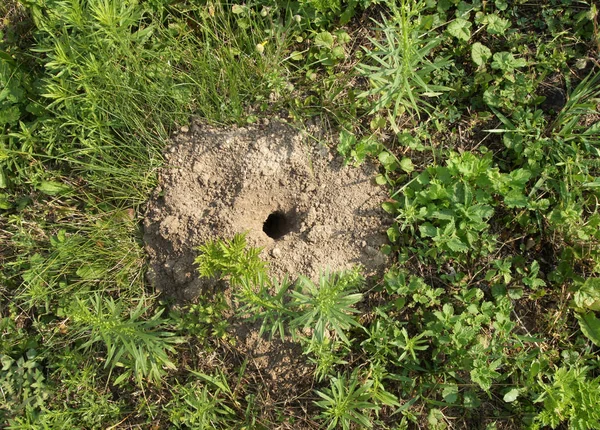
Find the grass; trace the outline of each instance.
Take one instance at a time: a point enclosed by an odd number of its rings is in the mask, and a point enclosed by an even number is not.
[[[600,269],[598,126],[599,122],[598,11],[593,2],[570,3],[352,1],[345,10],[338,1],[321,1],[197,4],[184,1],[58,0],[11,0],[0,5],[0,419],[5,428],[473,428],[598,428]],[[316,283],[304,278],[277,283],[241,236],[208,243],[198,249],[199,276],[222,277],[233,299],[218,295],[179,307],[156,295],[144,279],[146,266],[140,227],[144,204],[157,182],[156,174],[171,133],[195,116],[217,125],[245,124],[276,115],[302,123],[320,115],[340,137],[339,151],[355,164],[368,160],[381,166],[376,181],[390,190],[384,208],[394,218],[384,250],[394,263],[380,279],[363,280],[359,270],[325,274]],[[264,338],[294,344],[306,374],[292,382],[307,389],[292,399],[274,399],[264,378],[233,341],[230,324],[261,324]]]

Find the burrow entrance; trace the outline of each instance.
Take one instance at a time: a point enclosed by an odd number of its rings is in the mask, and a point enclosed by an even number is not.
[[[295,226],[294,218],[288,214],[282,211],[276,211],[269,214],[269,215],[263,224],[263,231],[266,235],[274,240],[278,240],[282,238],[293,230]]]
[[[193,298],[202,292],[205,281],[199,279],[193,263],[198,245],[215,238],[230,238],[237,233],[246,232],[249,245],[262,248],[261,257],[268,261],[270,273],[277,278],[294,277],[301,274],[314,279],[323,271],[348,269],[361,264],[368,276],[384,269],[388,259],[378,251],[387,240],[385,233],[392,221],[380,206],[387,196],[385,190],[373,183],[377,168],[365,164],[361,168],[344,167],[342,160],[322,144],[285,124],[273,122],[262,126],[222,129],[194,123],[187,132],[176,134],[165,155],[168,166],[160,171],[158,188],[149,202],[145,220],[144,238],[150,259],[149,280],[159,291],[181,299]],[[321,129],[315,128],[310,131],[311,136],[319,135]]]

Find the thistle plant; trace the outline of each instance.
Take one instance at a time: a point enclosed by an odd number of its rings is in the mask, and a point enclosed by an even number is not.
[[[344,331],[353,327],[362,327],[352,315],[358,312],[353,306],[362,300],[362,294],[356,292],[357,287],[362,283],[363,279],[359,272],[357,270],[337,273],[326,273],[320,277],[318,286],[308,278],[301,276],[295,290],[291,292],[293,300],[292,304],[299,314],[291,323],[294,327],[313,330],[313,338],[318,342],[323,342],[327,335],[339,338],[346,343],[350,342]]]
[[[382,16],[382,22],[377,22],[378,29],[382,34],[381,40],[369,38],[373,48],[365,49],[367,61],[358,66],[358,71],[371,81],[371,89],[360,94],[360,97],[375,97],[370,114],[386,110],[392,127],[396,129],[396,118],[406,111],[412,112],[419,116],[422,110],[432,109],[432,105],[423,97],[434,97],[451,90],[451,88],[433,84],[431,78],[434,72],[450,64],[449,59],[439,59],[432,62],[428,57],[441,42],[440,38],[428,37],[428,33],[420,28],[419,17],[425,3],[401,0],[400,5],[391,2],[391,17]]]
[[[167,369],[176,369],[175,365],[168,355],[176,353],[174,345],[183,342],[183,338],[178,337],[160,326],[164,323],[161,319],[162,310],[157,311],[148,320],[143,316],[148,310],[141,299],[135,308],[129,311],[129,315],[125,315],[127,307],[122,301],[116,301],[110,297],[105,297],[97,293],[86,299],[77,298],[70,309],[69,316],[73,322],[72,331],[73,338],[85,340],[80,347],[91,352],[93,344],[102,343],[106,347],[105,367],[125,367],[125,372],[114,381],[116,385],[127,380],[132,375],[139,384],[146,379],[159,385]]]
[[[372,381],[361,381],[356,371],[348,378],[344,375],[340,375],[332,378],[330,387],[322,391],[316,391],[316,394],[324,400],[314,402],[323,410],[320,416],[326,421],[328,430],[335,428],[350,429],[352,424],[355,424],[361,428],[372,428],[372,423],[368,416],[363,413],[363,411],[377,408],[377,406],[369,401],[371,397],[369,393]]]

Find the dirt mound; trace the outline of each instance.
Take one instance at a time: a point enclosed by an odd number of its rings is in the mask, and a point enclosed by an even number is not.
[[[222,129],[199,124],[184,128],[175,137],[166,154],[168,166],[162,169],[159,176],[159,186],[149,203],[146,215],[144,239],[150,259],[149,281],[160,291],[180,299],[191,299],[201,292],[204,282],[198,279],[193,261],[197,254],[194,248],[210,239],[231,237],[237,232],[246,232],[249,245],[263,248],[261,257],[269,262],[270,273],[278,278],[303,274],[314,279],[324,270],[342,270],[358,264],[364,266],[366,276],[381,271],[386,264],[386,257],[378,251],[386,241],[385,231],[391,222],[380,206],[386,195],[384,189],[372,183],[376,170],[374,166],[344,167],[342,160],[332,154],[326,145],[284,123],[272,122],[258,126]],[[319,129],[314,126],[310,133],[318,133]]]
[[[232,237],[235,233],[246,232],[249,245],[263,248],[261,257],[268,261],[271,275],[280,279],[287,275],[292,279],[300,273],[316,280],[322,271],[347,269],[359,263],[367,276],[384,270],[387,260],[378,250],[387,241],[385,231],[392,222],[380,206],[387,193],[373,183],[376,167],[364,165],[360,168],[344,167],[341,159],[333,155],[325,144],[319,143],[324,137],[314,138],[283,123],[273,122],[259,126],[223,129],[197,124],[178,133],[166,153],[167,166],[159,172],[159,186],[149,202],[145,220],[144,238],[150,259],[149,280],[157,290],[180,301],[193,299],[202,293],[209,294],[215,286],[212,281],[199,279],[193,261],[197,255],[195,247],[211,239]],[[267,339],[259,335],[259,323],[251,323],[232,309],[228,317],[231,351],[223,354],[227,366],[238,367],[242,361],[247,363],[245,378],[255,383],[257,400],[269,411],[273,403],[282,404],[290,417],[302,417],[307,406],[304,395],[312,389],[314,366],[307,362],[300,346],[288,340]],[[225,290],[225,296],[231,306],[231,292]],[[314,126],[308,133],[318,134],[320,129]]]

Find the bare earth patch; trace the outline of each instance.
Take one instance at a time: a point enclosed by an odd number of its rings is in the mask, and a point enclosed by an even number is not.
[[[167,166],[160,173],[160,184],[149,204],[146,215],[144,240],[150,259],[149,279],[158,290],[179,299],[193,299],[208,285],[197,276],[193,261],[197,254],[195,247],[211,239],[233,237],[235,233],[247,232],[249,245],[263,248],[261,257],[269,262],[270,273],[280,279],[286,274],[293,279],[300,274],[316,279],[321,271],[346,269],[361,264],[367,276],[380,272],[388,261],[378,250],[387,241],[385,231],[392,222],[380,206],[387,192],[373,183],[376,167],[365,165],[359,168],[348,167],[324,145],[286,124],[273,122],[268,125],[223,129],[194,124],[189,132],[178,134],[167,152]]]

